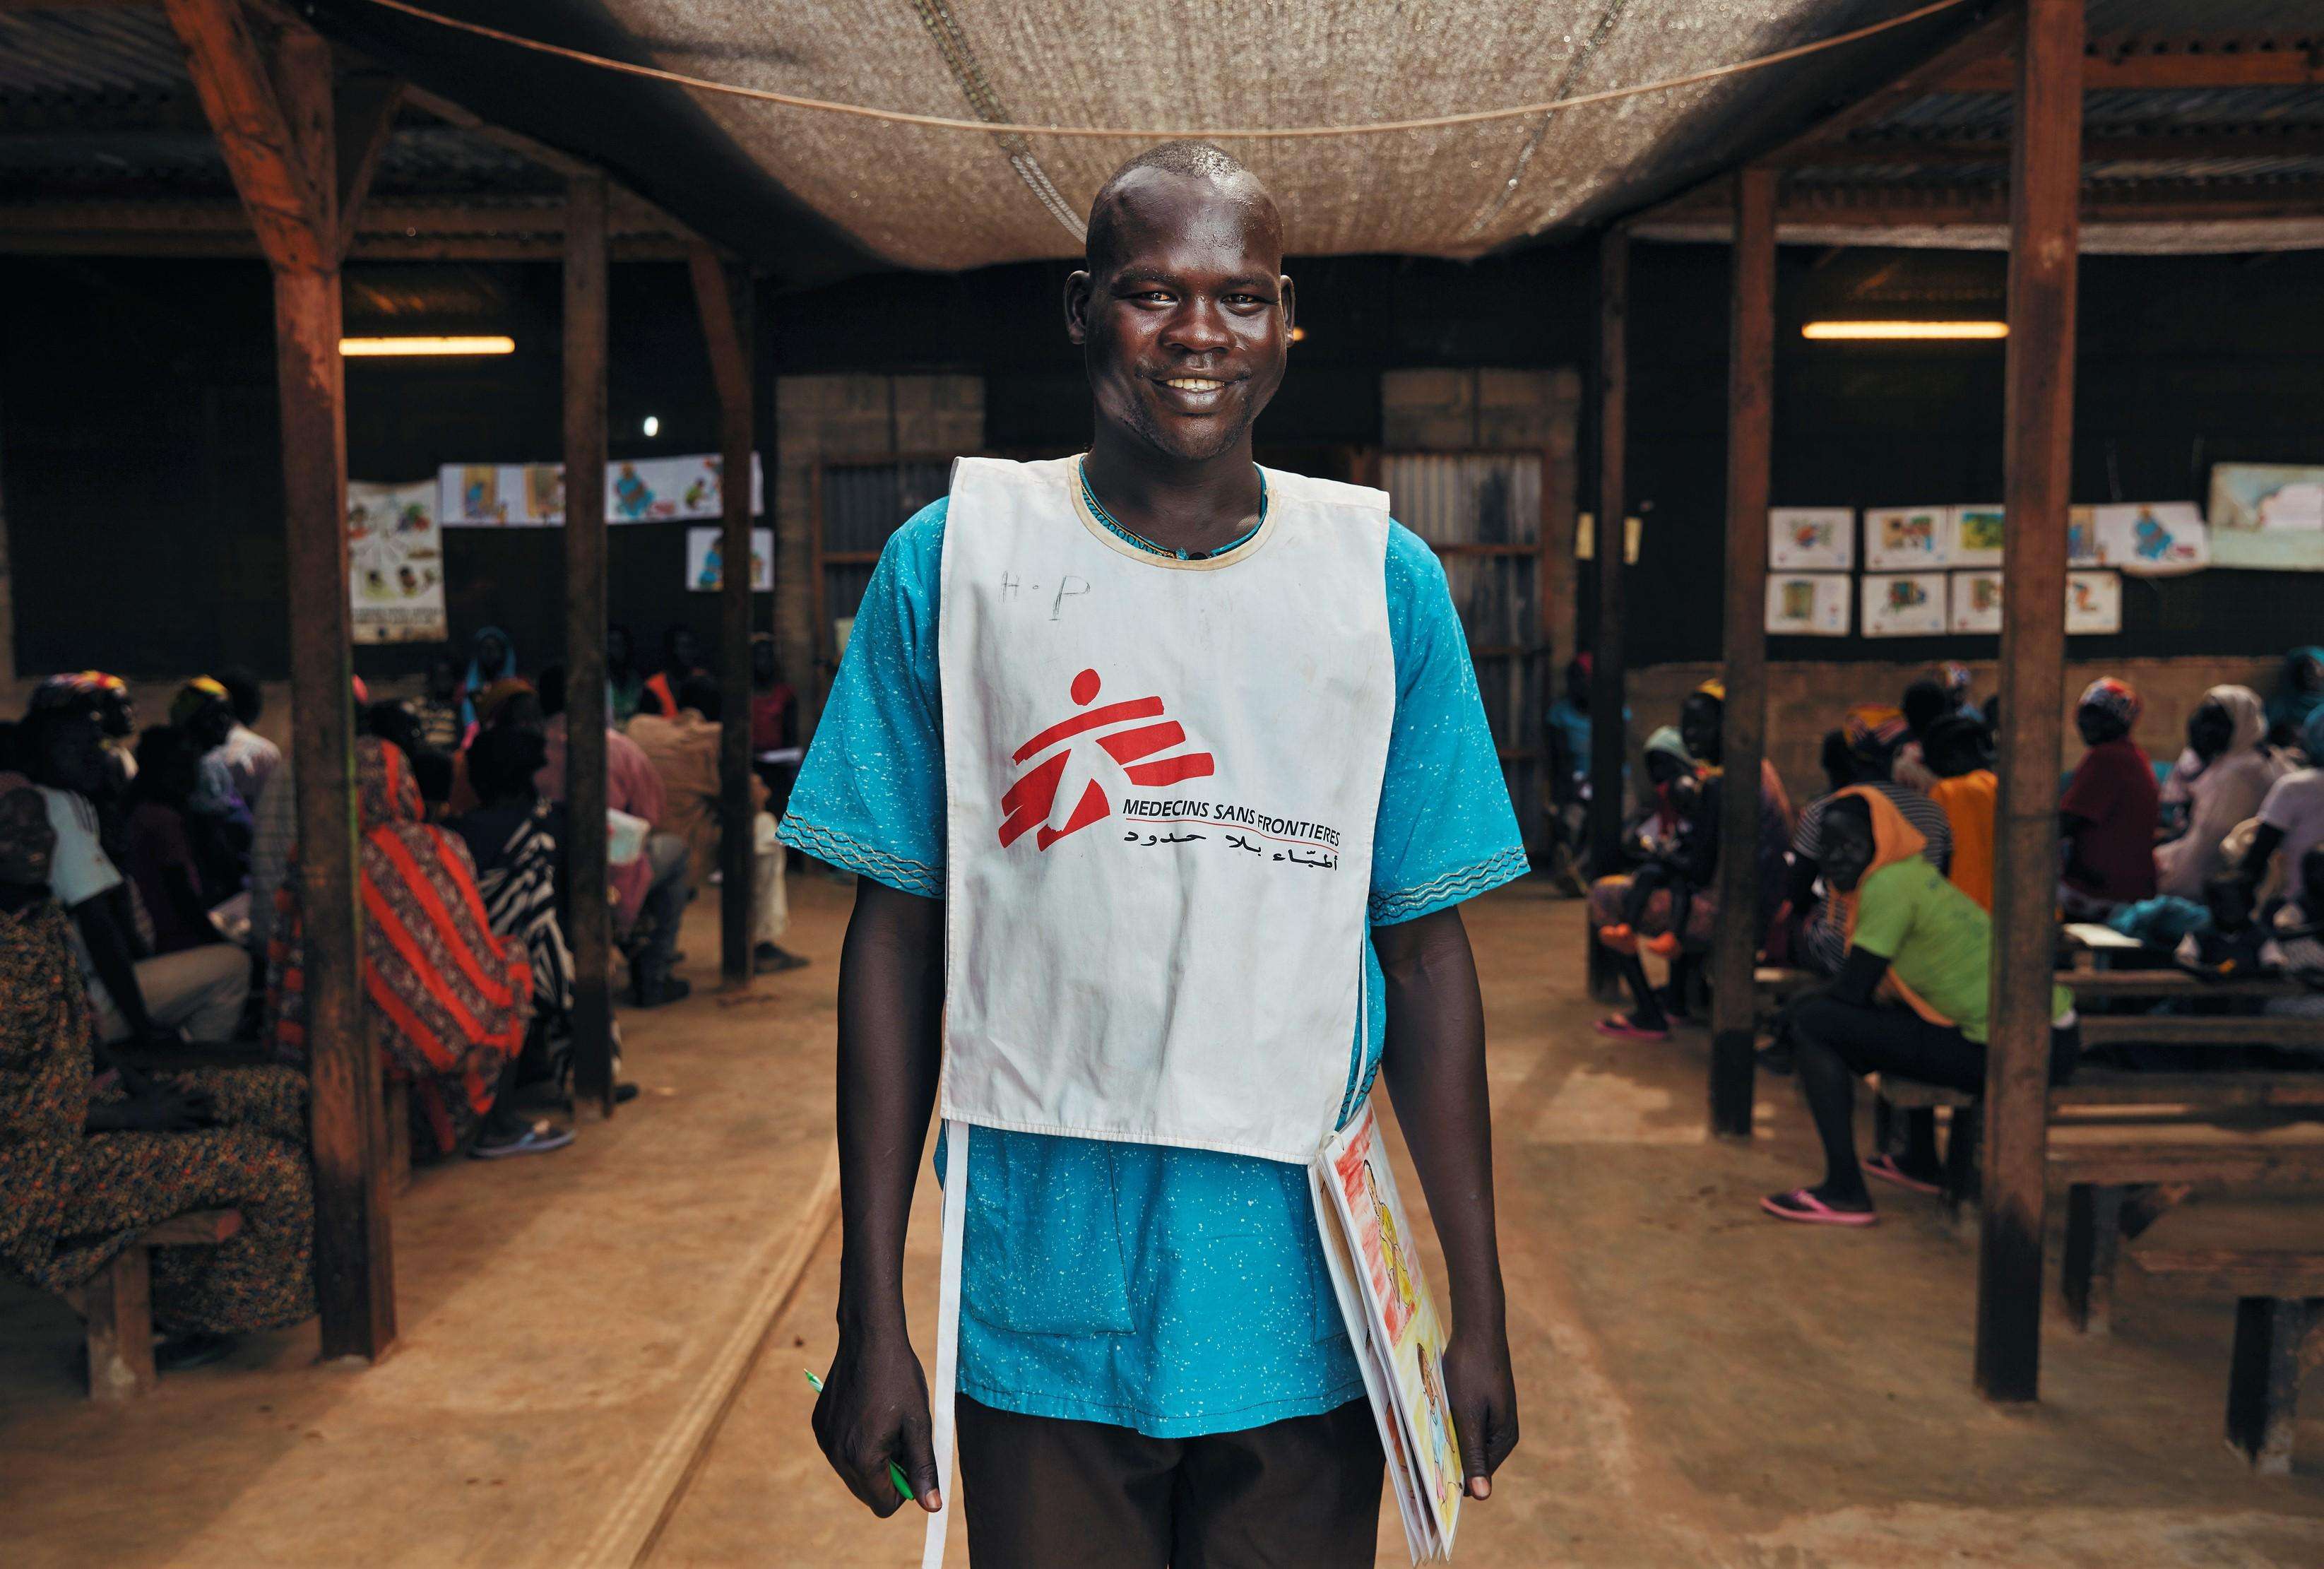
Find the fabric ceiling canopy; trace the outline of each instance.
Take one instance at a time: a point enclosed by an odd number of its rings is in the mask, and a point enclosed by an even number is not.
[[[1057,5],[1055,0],[830,0],[776,6],[761,0],[596,0],[641,60],[701,78],[902,111],[1021,123],[1172,127],[1331,125],[1499,107],[1655,80],[1743,60],[1905,13],[1914,0],[1187,0],[1141,7]],[[1294,254],[1383,252],[1464,257],[1632,207],[1691,172],[1706,172],[1753,127],[1796,118],[1837,81],[1853,81],[1968,21],[1965,9],[1782,68],[1526,119],[1374,136],[1223,143],[1267,181],[1283,208]],[[887,261],[946,270],[1079,254],[1083,216],[1102,180],[1141,143],[920,128],[816,114],[688,89],[700,109],[780,186]]]

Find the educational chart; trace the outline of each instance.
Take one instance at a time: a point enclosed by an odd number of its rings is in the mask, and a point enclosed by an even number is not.
[[[2120,573],[2105,571],[2070,571],[2067,586],[2066,632],[2078,635],[2118,633],[2122,628],[2122,592]]]
[[[1998,503],[1988,505],[1957,506],[1950,509],[1950,539],[1946,565],[1957,568],[1997,568],[2002,566],[2006,536],[2005,509]]]
[[[1765,631],[1771,634],[1844,637],[1849,632],[1852,579],[1844,573],[1787,573],[1770,576],[1766,586]]]
[[[697,592],[717,592],[723,586],[723,530],[711,527],[699,527],[687,530],[686,579],[687,589]],[[752,534],[752,586],[754,592],[771,592],[771,561],[773,554],[773,531],[766,528],[753,528]]]
[[[2219,463],[2212,467],[2209,509],[2210,563],[2222,568],[2292,570],[2324,570],[2324,466]]]
[[[1846,572],[1854,566],[1855,515],[1853,508],[1773,508],[1769,514],[1769,568],[1778,572]]]
[[[425,480],[405,485],[351,482],[346,488],[352,641],[369,643],[446,641],[448,632],[445,601],[442,541],[436,510],[438,485]]]
[[[1905,574],[1869,574],[1861,578],[1861,634],[1868,638],[1942,634],[1947,629],[1949,596],[1948,575],[1942,571]]]
[[[1949,631],[1959,633],[1995,634],[2002,630],[2002,575],[1997,570],[1956,571],[1950,575],[1950,595]]]
[[[564,521],[564,479],[562,465],[447,464],[438,470],[437,513],[446,527],[560,527]],[[608,524],[715,520],[723,515],[723,461],[717,453],[608,462],[605,472],[605,515]],[[752,513],[763,514],[763,467],[754,453],[752,462]]]
[[[1877,572],[1908,571],[1949,565],[1952,509],[1944,506],[1868,508],[1864,520],[1864,565],[1868,570]]]
[[[1450,1556],[1462,1494],[1462,1466],[1441,1367],[1446,1335],[1421,1269],[1416,1237],[1404,1209],[1369,1100],[1347,1127],[1326,1142],[1311,1173],[1319,1192],[1319,1223],[1324,1223],[1324,1243],[1337,1293],[1370,1394],[1415,1563]]]
[[[2094,559],[2088,564],[2077,559],[2072,564],[2110,568],[2138,576],[2176,575],[2198,570],[2210,565],[2209,537],[2200,508],[2193,503],[2148,503],[2092,507]]]
[[[2069,508],[2068,565],[2075,568],[2094,567],[2099,564],[2096,522],[2097,508],[2089,505],[2075,505]]]

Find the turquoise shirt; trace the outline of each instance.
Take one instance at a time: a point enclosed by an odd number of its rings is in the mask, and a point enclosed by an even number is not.
[[[1233,1431],[1329,1410],[1364,1392],[1325,1270],[1302,1168],[1207,1151],[978,1129],[972,1135],[964,1247],[958,1388],[980,1403],[1017,1413],[1107,1422],[1165,1438]],[[945,897],[945,796],[936,636],[945,501],[918,512],[889,540],[858,611],[843,663],[791,798],[780,836],[807,854],[908,893]],[[1374,846],[1369,912],[1373,925],[1398,924],[1448,907],[1523,874],[1527,865],[1460,623],[1436,558],[1415,534],[1391,524],[1384,580],[1397,691]],[[1367,941],[1368,1013],[1350,1050],[1348,1108],[1353,1109],[1376,1072],[1386,1026],[1381,969]]]

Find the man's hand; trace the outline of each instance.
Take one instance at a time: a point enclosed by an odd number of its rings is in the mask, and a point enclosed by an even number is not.
[[[1481,1500],[1490,1496],[1490,1477],[1517,1445],[1519,1431],[1514,1376],[1506,1334],[1464,1336],[1456,1333],[1443,1354],[1446,1394],[1460,1445],[1466,1491],[1471,1498]]]
[[[940,1479],[934,1456],[929,1400],[921,1366],[901,1328],[844,1335],[812,1416],[814,1431],[825,1457],[855,1495],[881,1518],[893,1514],[903,1502],[887,1472],[890,1461],[901,1467],[921,1508],[932,1513],[941,1509]]]

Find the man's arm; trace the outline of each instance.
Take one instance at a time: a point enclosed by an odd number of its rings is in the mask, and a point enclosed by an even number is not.
[[[1422,1185],[1446,1260],[1453,1323],[1443,1359],[1447,1389],[1471,1497],[1489,1496],[1489,1478],[1518,1442],[1518,1424],[1495,1229],[1489,1112],[1480,993],[1472,955],[1457,909],[1445,909],[1401,924],[1375,928],[1372,936],[1386,974],[1387,1031],[1381,1071]]]
[[[891,1515],[903,1502],[886,1474],[890,1460],[901,1466],[923,1509],[941,1508],[926,1382],[908,1337],[902,1291],[903,1252],[914,1185],[936,1094],[944,990],[945,903],[893,890],[862,875],[843,951],[838,999],[838,1121],[843,1232],[838,1349],[813,1414],[816,1435],[826,1457],[857,1497],[880,1516]]]
[[[156,1033],[135,974],[133,953],[129,939],[115,918],[111,902],[112,889],[73,905],[70,911],[99,980],[130,1029],[133,1039],[144,1040]]]

